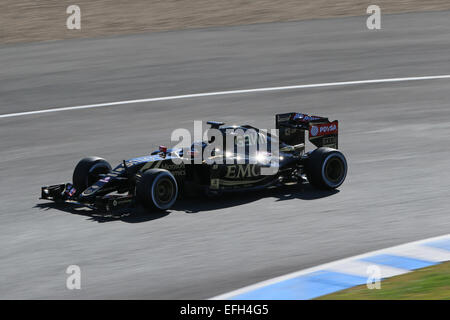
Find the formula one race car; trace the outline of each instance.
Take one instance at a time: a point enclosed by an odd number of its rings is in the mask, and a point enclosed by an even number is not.
[[[195,142],[187,146],[169,149],[163,146],[149,155],[125,160],[113,169],[107,161],[98,157],[90,157],[82,159],[73,170],[73,182],[41,187],[41,198],[61,202],[73,202],[87,206],[100,212],[110,212],[122,206],[133,206],[139,203],[150,209],[166,210],[172,207],[180,195],[193,190],[216,196],[224,192],[254,190],[282,185],[308,182],[316,188],[325,189],[335,189],[344,182],[347,172],[347,163],[343,154],[338,150],[338,121],[330,122],[327,118],[297,113],[276,114],[276,129],[274,133],[247,125],[237,126],[226,126],[220,122],[209,121],[208,133],[203,141]],[[310,142],[318,148],[308,153],[305,149],[305,140],[306,130]]]

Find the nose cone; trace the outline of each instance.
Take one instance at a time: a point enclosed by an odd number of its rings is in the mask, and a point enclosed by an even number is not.
[[[91,200],[100,193],[103,194],[113,191],[113,190],[108,191],[108,186],[114,179],[114,177],[110,175],[115,173],[111,173],[103,178],[102,178],[92,185],[90,186],[86,189],[80,194],[79,199],[81,201],[87,201]]]

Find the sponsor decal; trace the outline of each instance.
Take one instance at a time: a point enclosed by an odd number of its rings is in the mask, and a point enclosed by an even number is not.
[[[310,130],[310,134],[313,136],[317,136],[317,135],[319,131],[318,127],[316,126],[312,126]]]
[[[338,133],[338,121],[334,121],[334,122],[322,124],[318,124],[316,125],[310,126],[309,132],[311,137],[321,136]]]
[[[227,166],[227,172],[225,176],[225,178],[237,179],[244,178],[249,178],[256,177],[260,175],[258,168],[258,166],[249,164],[251,165],[233,165]]]
[[[321,118],[323,117],[311,116],[305,114],[297,113],[293,115],[293,120],[301,122],[307,122],[317,120],[323,119]]]
[[[284,122],[289,120],[290,118],[290,116],[288,115],[286,116],[278,115],[278,122]]]
[[[69,186],[67,190],[66,189],[66,194],[70,197],[71,197],[76,193],[76,189],[73,186]]]
[[[212,178],[214,179],[211,179],[211,189],[219,189],[220,184],[220,180],[216,178]]]
[[[159,168],[163,169],[172,170],[182,169],[186,166],[185,165],[183,162],[180,164],[174,164],[171,162],[169,163],[164,163],[159,166]]]
[[[110,181],[111,177],[108,176],[104,178],[99,180],[101,182],[108,183]]]
[[[174,170],[176,171],[171,171],[171,173],[175,176],[185,176],[186,174],[187,173],[183,170]]]
[[[82,195],[85,195],[83,196],[89,195],[95,192],[94,188],[92,187],[89,188],[84,191],[83,191]]]

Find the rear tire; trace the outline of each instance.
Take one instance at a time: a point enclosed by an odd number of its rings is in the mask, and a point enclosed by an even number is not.
[[[112,169],[110,164],[105,160],[101,158],[97,157],[86,157],[79,161],[73,172],[73,184],[78,194],[82,193],[86,189],[93,184],[99,180],[99,175],[109,173]]]
[[[178,186],[175,178],[169,171],[162,169],[149,169],[142,174],[136,176],[136,195],[138,202],[142,203],[146,208],[151,209],[162,210],[162,211],[170,209],[176,201],[178,194]]]
[[[337,189],[344,181],[348,170],[346,158],[340,151],[330,148],[322,147],[315,150],[310,154],[306,164],[306,172],[308,180],[314,187],[321,189]]]

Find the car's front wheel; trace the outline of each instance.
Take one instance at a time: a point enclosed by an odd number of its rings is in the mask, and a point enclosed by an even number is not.
[[[147,209],[167,210],[171,208],[175,202],[178,196],[178,187],[177,182],[173,175],[169,171],[162,169],[151,169],[146,171],[142,174],[138,174],[136,177],[136,196],[138,201],[144,205]]]
[[[306,167],[306,172],[309,182],[314,186],[321,189],[334,189],[342,185],[346,177],[348,168],[346,158],[340,151],[330,148],[322,147],[311,152],[307,160]]]
[[[79,194],[87,188],[99,180],[99,175],[109,173],[112,169],[110,164],[105,160],[101,158],[97,157],[86,157],[79,161],[73,172],[73,185]]]

